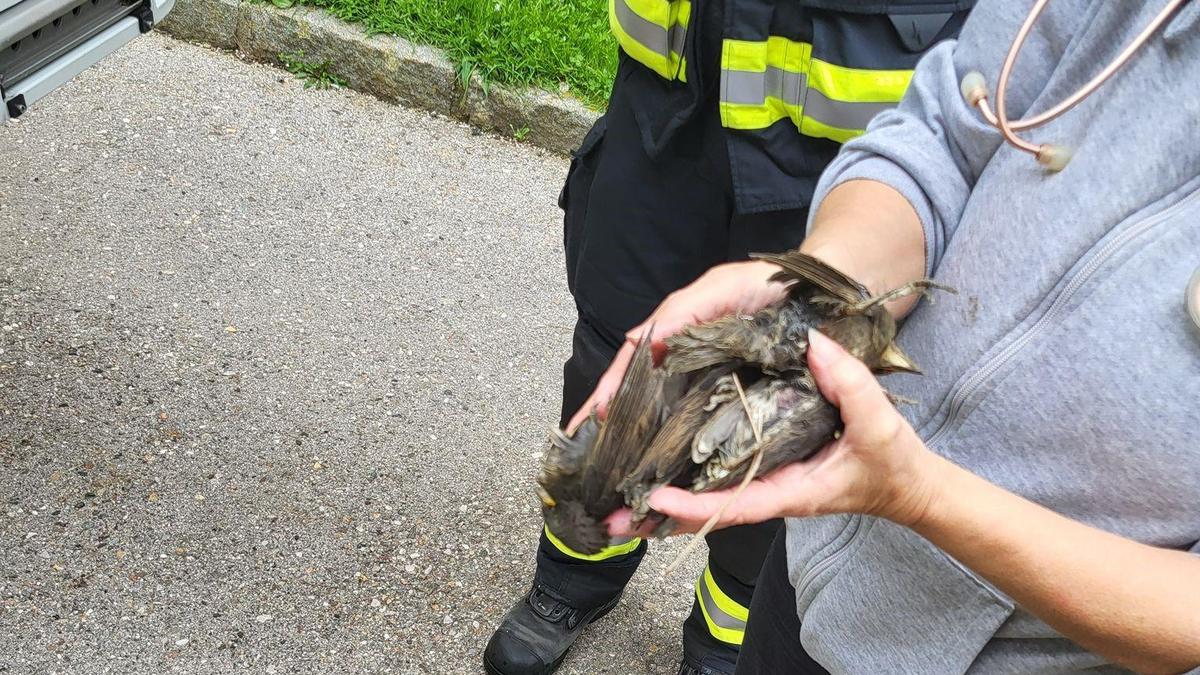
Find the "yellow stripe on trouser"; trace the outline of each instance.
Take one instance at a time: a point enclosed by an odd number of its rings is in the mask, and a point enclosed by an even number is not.
[[[555,548],[564,554],[576,559],[595,562],[608,559],[633,552],[642,541],[638,537],[605,548],[594,554],[586,554],[577,552],[571,549],[550,531],[545,525],[544,530],[547,538]]]
[[[718,640],[731,644],[742,645],[749,610],[732,599],[720,589],[712,575],[710,570],[707,566],[702,576],[697,582],[696,587],[697,601],[711,635]]]
[[[877,113],[894,106],[902,97],[912,77],[912,70],[876,70],[851,68],[830,63],[812,57],[812,45],[772,35],[767,41],[723,40],[720,112],[723,125],[728,128],[747,130],[763,129],[783,119],[791,119],[803,135],[844,142],[862,133],[868,121]]]
[[[686,81],[686,65],[683,55],[686,32],[690,16],[691,5],[688,0],[609,0],[609,21],[611,30],[624,51],[630,56],[666,79]]]

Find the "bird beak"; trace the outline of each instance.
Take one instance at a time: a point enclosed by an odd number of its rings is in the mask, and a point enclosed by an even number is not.
[[[921,374],[920,368],[893,342],[891,341],[880,356],[880,369],[888,373],[903,372],[917,374]]]

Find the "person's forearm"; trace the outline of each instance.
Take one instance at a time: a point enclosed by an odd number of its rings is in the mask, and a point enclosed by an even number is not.
[[[909,526],[1006,593],[1024,608],[1082,646],[1142,673],[1176,673],[1200,666],[1200,556],[1148,546],[1081,524],[1004,490],[942,458],[930,454],[937,485],[923,518]]]
[[[916,211],[898,191],[883,183],[867,180],[852,180],[838,186],[828,193],[813,220],[813,227],[800,249],[840,270],[867,286],[873,294],[880,294],[922,277],[925,269],[925,247],[924,234]],[[890,308],[894,314],[903,315],[917,302],[915,296],[894,303]]]

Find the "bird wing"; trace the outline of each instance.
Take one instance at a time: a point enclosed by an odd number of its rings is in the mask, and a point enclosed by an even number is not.
[[[552,431],[537,480],[542,489],[549,495],[551,503],[563,500],[578,499],[580,490],[579,475],[601,427],[595,415],[590,415],[572,435],[568,436],[564,431],[557,429]]]
[[[760,388],[753,387],[747,393],[748,402],[762,421],[763,440],[756,448],[744,412],[737,418],[738,424],[723,430],[714,427],[705,430],[720,434],[715,437],[706,437],[703,433],[697,435],[697,444],[711,448],[704,469],[690,488],[694,491],[710,491],[734,486],[741,482],[756,451],[763,455],[757,476],[764,476],[786,464],[806,459],[832,441],[836,433],[842,426],[839,411],[821,395],[807,373],[797,373],[783,380],[776,380]]]
[[[672,407],[668,418],[647,446],[637,465],[626,476],[617,488],[626,495],[626,502],[635,508],[635,514],[642,515],[647,510],[644,500],[652,489],[660,485],[681,481],[685,484],[691,483],[691,476],[684,473],[696,468],[690,459],[690,449],[695,431],[705,423],[715,393],[735,368],[735,364],[726,363],[712,368],[697,377],[687,393]]]
[[[779,336],[779,306],[769,306],[750,316],[729,315],[700,324],[686,326],[678,333],[665,339],[668,350],[661,366],[670,373],[689,373],[727,362],[745,362],[758,364],[767,367],[777,367],[775,353],[781,346]]]
[[[623,498],[616,487],[635,466],[659,429],[663,418],[665,372],[654,368],[650,348],[648,336],[640,341],[616,394],[609,405],[607,418],[599,431],[583,471],[582,480],[583,501],[589,512],[604,518],[623,504]]]
[[[798,250],[794,250],[779,254],[753,253],[750,257],[778,265],[783,269],[773,276],[771,280],[793,284],[791,293],[807,292],[814,287],[828,294],[833,298],[849,304],[857,303],[870,298],[868,289],[850,277],[819,260]]]

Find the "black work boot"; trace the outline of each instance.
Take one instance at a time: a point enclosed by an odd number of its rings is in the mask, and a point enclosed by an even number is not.
[[[548,675],[558,668],[570,647],[587,625],[600,619],[615,607],[620,599],[620,595],[600,607],[588,610],[574,608],[561,599],[552,596],[546,588],[535,582],[532,589],[508,611],[500,625],[487,644],[483,657],[485,670],[490,675]]]

